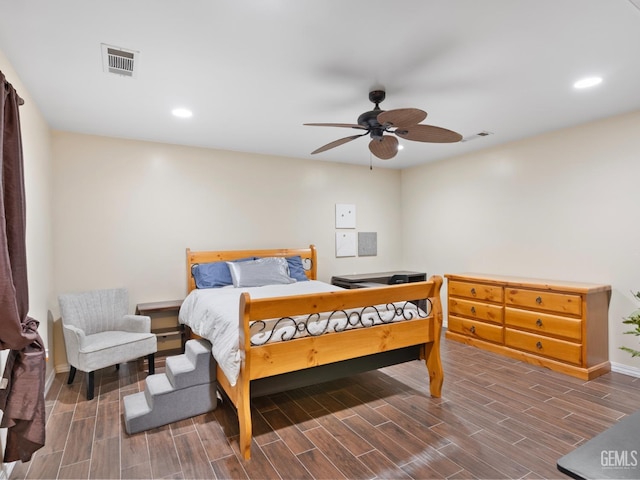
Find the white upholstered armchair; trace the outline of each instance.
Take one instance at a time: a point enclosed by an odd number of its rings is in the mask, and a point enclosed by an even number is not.
[[[71,365],[67,384],[72,384],[77,369],[87,373],[87,399],[91,400],[94,395],[94,372],[99,369],[147,356],[149,365],[149,374],[154,374],[154,355],[157,350],[156,335],[150,332],[150,317],[146,316],[128,314],[128,293],[126,289],[116,289],[89,291],[80,293],[64,294],[58,296],[68,363]]]

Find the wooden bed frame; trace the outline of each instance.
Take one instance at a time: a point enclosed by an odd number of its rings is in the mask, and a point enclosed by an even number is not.
[[[301,370],[326,368],[331,365],[341,365],[342,376],[399,362],[417,359],[425,360],[430,381],[430,392],[433,397],[440,397],[444,377],[440,356],[440,342],[442,323],[442,308],[440,296],[442,277],[432,276],[429,281],[315,294],[259,299],[251,299],[247,292],[241,296],[239,308],[239,346],[241,358],[240,375],[233,387],[218,366],[217,381],[220,388],[237,409],[240,437],[239,442],[240,450],[245,459],[249,459],[252,434],[250,400],[254,383],[267,378],[272,388],[274,375],[280,377],[289,372],[299,375]],[[431,309],[428,317],[316,336],[312,336],[258,346],[250,346],[249,323],[258,320],[322,312],[328,312],[416,299],[429,299]],[[314,245],[304,249],[237,250],[229,251],[186,251],[188,291],[196,289],[192,273],[192,265],[217,261],[228,261],[251,257],[284,257],[301,255],[308,279],[316,280],[318,259]],[[375,361],[363,369],[361,364],[353,369],[344,367],[345,361],[361,361],[363,357],[385,354],[396,355],[390,360]],[[397,355],[404,350],[410,351],[409,356]]]

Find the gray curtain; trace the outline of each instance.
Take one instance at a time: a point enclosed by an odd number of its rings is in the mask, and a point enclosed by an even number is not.
[[[1,427],[8,428],[4,462],[29,461],[33,453],[44,445],[45,438],[44,376],[45,372],[45,348],[37,330],[39,322],[28,316],[29,307],[25,239],[26,223],[22,147],[19,114],[19,106],[22,102],[15,90],[6,80],[5,76],[0,71],[0,164],[1,168],[0,205],[0,350],[10,350],[3,377],[0,381],[0,409],[4,412]]]

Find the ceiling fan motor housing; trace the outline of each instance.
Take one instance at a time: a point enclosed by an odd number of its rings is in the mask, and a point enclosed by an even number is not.
[[[366,112],[362,114],[358,117],[358,124],[363,126],[370,130],[371,136],[373,138],[378,138],[382,136],[385,129],[381,125],[378,121],[377,116],[383,111],[377,106],[376,109]]]
[[[380,109],[379,104],[385,99],[386,95],[385,91],[381,90],[374,90],[369,92],[369,100],[376,105],[373,110],[361,114],[358,118],[358,124],[368,128],[370,131],[371,138],[380,140],[384,134],[385,128],[378,122],[377,116],[384,111]]]

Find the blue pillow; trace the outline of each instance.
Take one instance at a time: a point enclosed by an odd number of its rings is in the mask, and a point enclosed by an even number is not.
[[[217,288],[234,284],[227,263],[223,261],[215,262],[193,265],[192,272],[197,288],[201,289],[208,288]],[[255,258],[252,257],[248,258],[236,260],[234,262],[241,262],[253,260]]]
[[[309,280],[305,273],[305,271],[303,267],[302,260],[300,256],[294,256],[288,257],[286,259],[288,263],[289,271],[289,276],[299,281],[307,281]]]

